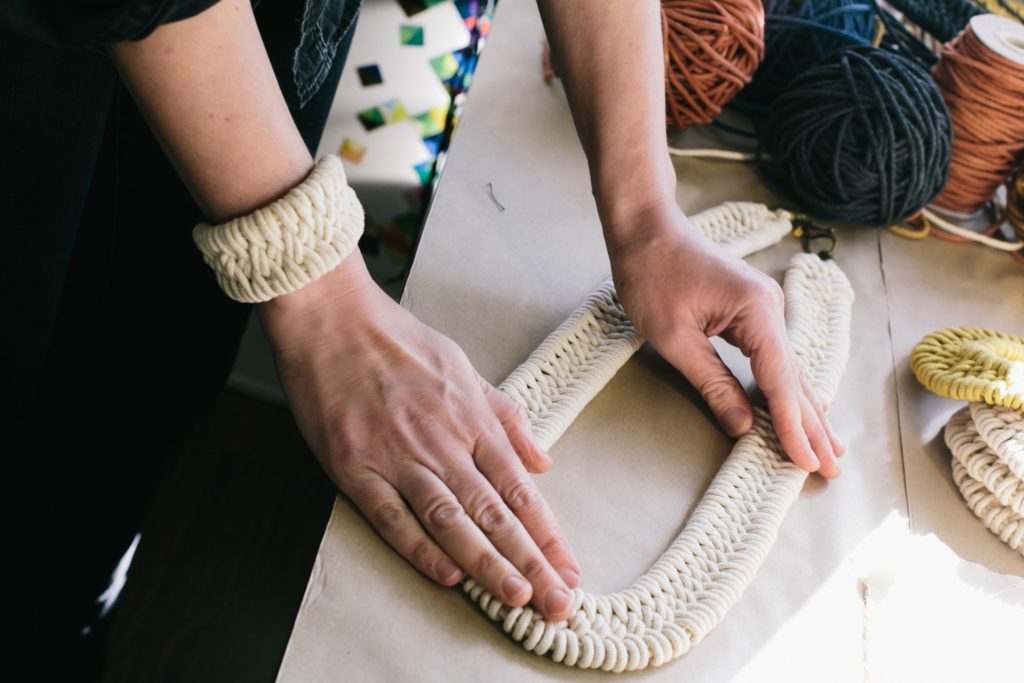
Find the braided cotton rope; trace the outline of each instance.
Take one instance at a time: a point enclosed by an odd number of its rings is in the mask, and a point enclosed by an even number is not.
[[[469,577],[461,585],[489,618],[530,651],[568,666],[616,672],[659,666],[682,655],[707,635],[742,594],[773,544],[783,517],[808,476],[789,461],[775,437],[767,411],[758,405],[752,430],[740,438],[682,531],[658,561],[630,587],[612,594],[597,595],[573,588],[575,614],[571,619],[551,623],[527,607],[509,608]],[[643,343],[618,301],[611,281],[605,282],[499,387],[526,408],[539,445],[548,449],[588,402]],[[792,259],[785,276],[786,317],[790,338],[807,379],[821,398],[829,400],[834,396],[848,355],[853,289],[836,263],[801,253]],[[790,228],[789,214],[754,204],[730,203],[695,216],[692,221],[734,254],[744,255],[777,242]]]
[[[233,300],[252,303],[265,301],[300,288],[335,268],[356,246],[362,233],[364,222],[363,209],[354,192],[348,185],[341,158],[334,154],[326,154],[319,159],[305,179],[276,200],[247,214],[217,225],[202,222],[193,228],[193,241],[203,254],[204,262],[215,271],[219,286]]]
[[[970,477],[982,483],[993,494],[1000,504],[1008,507],[1018,515],[1024,514],[1024,483],[996,453],[974,424],[970,407],[966,405],[949,420],[945,432],[945,440],[955,458],[967,471]]]
[[[1019,479],[1024,479],[1024,422],[1021,412],[979,402],[970,403],[972,423],[988,445]]]
[[[945,429],[945,440],[953,455],[952,462],[953,478],[967,505],[989,530],[997,536],[1012,549],[1024,556],[1024,517],[1022,511],[1024,496],[1024,485],[1019,478],[992,448],[990,443],[980,434],[972,418],[971,406],[960,409],[950,420]],[[1016,411],[1008,411],[1016,414],[1019,434],[1024,431],[1024,415]],[[1019,439],[1018,446],[1024,441]]]
[[[1024,344],[1020,337],[983,328],[948,328],[926,336],[913,348],[911,366],[917,379],[927,388],[941,396],[967,400],[968,404],[951,417],[944,430],[945,442],[952,454],[951,462],[953,479],[968,506],[984,525],[1012,549],[1024,556],[1024,410]]]

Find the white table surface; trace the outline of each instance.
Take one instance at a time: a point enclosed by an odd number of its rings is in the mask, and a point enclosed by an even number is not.
[[[949,325],[982,325],[1020,334],[1024,331],[1024,269],[1002,253],[935,240],[909,241],[872,228],[842,231],[836,258],[856,289],[851,356],[831,416],[847,447],[842,476],[831,483],[812,475],[782,525],[777,543],[739,602],[709,636],[679,660],[633,675],[651,681],[802,680],[859,681],[864,680],[864,613],[854,555],[888,521],[897,518],[915,534],[933,534],[968,561],[1004,574],[1024,576],[1024,561],[983,527],[963,503],[951,477],[941,426],[961,404],[933,396],[919,387],[909,370],[909,352],[922,335]],[[436,196],[403,298],[403,306],[459,343],[482,375],[496,385],[610,273],[585,163],[561,86],[541,80],[542,27],[533,2],[502,2]],[[553,468],[533,478],[554,510],[583,567],[583,589],[597,593],[619,591],[643,573],[674,539],[731,446],[693,389],[647,346],[594,399],[552,450]],[[346,498],[338,497],[277,680],[284,682],[372,680],[513,681],[599,679],[610,674],[575,670],[526,651],[481,614],[460,588],[443,588],[418,573],[385,543]],[[748,166],[731,162],[677,161],[678,202],[690,215],[728,200],[759,200],[773,207],[788,204]],[[791,237],[748,261],[779,278],[799,243]],[[749,367],[737,351],[716,343],[729,365],[749,384]]]

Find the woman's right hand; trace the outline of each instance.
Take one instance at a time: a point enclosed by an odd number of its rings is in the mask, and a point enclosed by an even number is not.
[[[355,503],[384,539],[418,570],[443,585],[453,586],[467,573],[493,595],[509,606],[531,605],[548,619],[556,621],[570,617],[570,589],[579,585],[580,568],[553,514],[527,473],[547,471],[551,459],[535,445],[524,410],[479,376],[457,343],[424,324],[392,300],[372,281],[357,250],[331,272],[298,290],[256,306],[272,347],[281,383],[302,434],[330,478]]]

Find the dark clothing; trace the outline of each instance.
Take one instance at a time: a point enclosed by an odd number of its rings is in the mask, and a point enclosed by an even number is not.
[[[67,21],[44,20],[55,3],[11,3],[5,0],[0,15],[21,34],[0,28],[0,213],[4,218],[0,257],[0,282],[6,295],[2,321],[1,385],[14,405],[0,413],[0,435],[8,485],[21,493],[5,551],[15,571],[15,628],[27,636],[27,649],[16,648],[37,680],[90,680],[98,667],[93,645],[78,635],[97,615],[96,597],[105,589],[114,566],[130,544],[149,505],[158,473],[184,433],[211,405],[225,384],[252,307],[225,297],[192,241],[191,228],[205,218],[169,161],[107,55],[102,50],[46,44],[40,35],[72,42],[94,40],[96,35],[142,36],[158,23],[209,3],[159,1],[133,3],[130,11],[112,2],[91,2],[91,15],[78,3],[79,30]],[[328,70],[296,85],[293,68],[299,41],[319,33],[300,33],[301,0],[261,0],[254,12],[285,101],[311,154],[315,154],[354,31],[344,32]],[[322,87],[303,104],[300,91],[318,81]],[[75,677],[49,676],[51,667],[75,669]],[[306,9],[324,4],[311,0]]]
[[[0,33],[14,34],[53,46],[82,48],[102,54],[105,45],[126,40],[138,40],[147,36],[160,25],[191,17],[213,5],[218,0],[3,0],[0,4]],[[337,48],[348,34],[361,7],[362,0],[305,0],[301,16],[300,39],[292,58],[292,78],[297,91],[299,106],[303,107],[317,91],[330,71]],[[250,0],[254,9],[264,0]]]

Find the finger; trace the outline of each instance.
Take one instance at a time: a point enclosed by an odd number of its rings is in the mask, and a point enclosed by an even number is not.
[[[800,374],[803,387],[806,394],[816,408],[819,420],[825,431],[831,445],[836,458],[842,457],[845,452],[845,447],[835,431],[828,416],[829,407],[827,403],[819,398],[810,385],[805,375],[801,372]]]
[[[821,464],[818,473],[829,479],[840,476],[841,471],[837,463],[837,457],[830,433],[830,428],[821,404],[801,368],[794,355],[794,363],[803,394],[804,428],[813,449]]]
[[[538,473],[546,472],[550,468],[551,462],[550,456],[536,445],[532,430],[526,412],[521,405],[506,394],[494,387],[482,377],[478,375],[478,380],[490,407],[506,432],[507,437],[516,453],[528,471]]]
[[[758,385],[766,397],[773,426],[780,443],[788,456],[798,467],[809,472],[817,471],[821,464],[812,447],[804,426],[804,410],[800,400],[805,399],[796,364],[782,326],[778,322],[756,326],[757,336],[749,343],[752,372]]]
[[[464,490],[466,485],[456,483],[455,478],[466,475],[447,471],[448,483],[443,482],[436,473],[424,466],[409,466],[399,473],[396,489],[406,498],[428,534],[474,579],[487,591],[509,606],[523,606],[531,599],[531,584],[494,546],[469,514],[450,486]],[[463,471],[476,469],[467,466]]]
[[[827,432],[820,420],[815,404],[803,394],[800,398],[803,417],[803,428],[811,447],[819,461],[820,466],[816,472],[829,479],[838,477],[840,473],[833,450],[829,441]]]
[[[736,378],[721,359],[709,340],[698,331],[681,337],[680,343],[664,351],[667,360],[682,373],[699,392],[707,403],[724,431],[735,439],[747,432],[753,424],[753,412],[748,397]]]
[[[480,472],[485,476],[518,519],[543,555],[569,588],[574,588],[580,584],[580,565],[572,552],[567,539],[560,527],[553,512],[523,468],[510,451],[509,447],[495,430],[483,432],[474,450],[474,459]]]
[[[461,501],[470,517],[483,532],[501,555],[509,560],[531,586],[530,601],[536,610],[550,620],[557,621],[569,618],[572,605],[572,598],[568,587],[544,555],[516,516],[479,470],[473,468],[471,472],[458,472],[454,478],[449,480],[452,490]],[[443,475],[448,476],[454,473],[447,471]]]
[[[363,474],[346,478],[343,490],[353,501],[383,538],[403,557],[423,574],[446,586],[451,586],[463,579],[463,573],[451,556],[446,553],[428,536],[395,488],[383,478],[374,472],[368,470]]]

